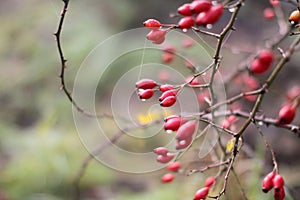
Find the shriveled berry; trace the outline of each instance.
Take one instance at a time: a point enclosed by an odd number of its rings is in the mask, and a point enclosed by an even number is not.
[[[168,165],[167,168],[169,171],[177,172],[181,167],[181,163],[177,161],[175,162],[174,162]]]
[[[145,27],[151,30],[156,30],[160,28],[161,26],[161,24],[158,20],[154,19],[149,19],[147,20],[143,23]]]
[[[164,84],[166,85],[161,85],[159,89],[160,89],[161,92],[164,92],[169,90],[173,90],[174,88],[174,86],[172,85]]]
[[[204,185],[206,186],[204,187],[209,187],[210,188],[213,184],[214,186],[215,181],[216,181],[215,177],[208,177],[206,180]]]
[[[273,186],[275,190],[280,190],[280,188],[283,188],[284,184],[284,180],[282,176],[278,174],[273,178]]]
[[[209,187],[205,187],[200,189],[195,193],[194,198],[194,200],[204,200],[207,196],[209,192]]]
[[[176,100],[176,96],[169,96],[167,97],[161,101],[160,105],[163,107],[169,107],[175,104]]]
[[[157,147],[159,148],[155,148],[153,151],[155,154],[160,155],[168,155],[166,154],[170,151],[165,147]]]
[[[178,92],[178,90],[168,90],[164,92],[163,92],[161,96],[159,97],[159,101],[162,101],[166,98],[172,96],[176,96]]]
[[[163,175],[161,179],[162,182],[164,183],[168,183],[173,181],[174,179],[174,175],[172,173],[168,173],[164,175]]]
[[[296,106],[291,103],[289,103],[284,105],[280,108],[277,118],[277,123],[281,125],[283,125],[290,124],[293,120],[296,114]]]
[[[154,93],[154,90],[152,89],[144,89],[146,90],[142,89],[140,90],[139,90],[138,94],[140,98],[140,99],[144,99],[144,100],[148,99],[152,97]]]
[[[136,83],[136,88],[145,90],[148,89],[152,89],[157,86],[157,85],[156,81],[155,81],[151,79],[142,79],[137,82]]]
[[[186,122],[185,124],[181,125],[177,131],[176,138],[179,140],[184,140],[188,139],[192,137],[196,129],[197,122],[193,120]]]
[[[183,18],[181,18],[178,23],[178,26],[182,29],[189,29],[194,25],[195,21],[193,17],[189,16]]]
[[[299,22],[300,22],[300,11],[299,10],[295,10],[290,14],[289,19],[290,22],[295,24]]]
[[[273,171],[271,172],[267,175],[264,178],[262,182],[262,190],[265,194],[266,193],[273,188],[273,178],[275,177],[275,173]]]
[[[202,12],[206,12],[207,11],[211,8],[212,4],[210,1],[204,0],[197,0],[193,1],[190,5],[190,8],[192,12],[198,14]]]
[[[186,16],[190,16],[194,13],[191,12],[190,5],[191,4],[187,3],[182,5],[177,9],[179,10],[177,10],[179,14]]]

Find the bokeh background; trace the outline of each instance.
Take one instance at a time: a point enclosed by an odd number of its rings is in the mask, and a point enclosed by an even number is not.
[[[32,0],[25,1],[11,0],[2,0],[0,4],[0,104],[1,108],[0,117],[0,200],[21,199],[26,200],[39,199],[52,200],[71,199],[73,190],[73,180],[83,160],[88,154],[77,134],[72,115],[72,106],[65,96],[59,89],[59,72],[60,64],[53,34],[56,28],[63,3],[59,0],[46,0],[42,1]],[[163,22],[176,22],[177,18],[169,19],[169,13],[176,11],[177,7],[186,1],[181,0],[174,1],[170,0],[160,1],[117,0],[85,1],[71,0],[63,30],[62,41],[68,65],[66,81],[69,88],[71,88],[80,65],[89,52],[100,42],[112,35],[129,29],[141,27],[144,20],[153,17],[159,19]],[[111,169],[94,160],[89,166],[81,182],[82,199],[131,199],[191,199],[194,192],[203,182],[205,175],[201,174],[190,177],[178,177],[178,181],[164,186],[160,182],[160,177],[165,171],[163,170],[151,173],[138,175],[122,173]],[[245,52],[258,49],[267,38],[278,33],[277,21],[268,22],[263,20],[263,9],[269,6],[268,1],[247,1],[240,15],[240,19],[236,26],[238,30],[232,34],[226,45],[241,49]],[[289,189],[288,199],[300,199],[300,178],[299,139],[288,132],[270,127],[264,130],[269,138],[278,156],[281,172],[286,179],[286,184]],[[262,175],[272,168],[269,154],[265,154],[263,145],[258,136],[249,129],[246,135],[247,146],[252,149],[254,159],[245,160],[239,164],[239,172],[245,171],[241,179],[249,195],[249,199],[272,199],[271,194],[265,195],[260,192],[260,182]],[[297,53],[275,83],[270,92],[263,107],[271,116],[276,116],[277,110],[284,100],[284,92],[293,85],[300,84],[299,77],[299,53]],[[224,53],[225,70],[230,70],[246,57],[248,53],[243,53],[236,59],[232,59],[233,53],[229,50]],[[228,195],[232,200],[241,198],[236,191],[236,183],[233,179],[228,190]],[[221,21],[214,28],[219,31],[222,23],[228,21],[228,11]],[[294,9],[290,4],[283,3],[285,15]],[[214,42],[207,39],[209,45],[214,46]],[[295,122],[299,124],[299,115]],[[110,102],[100,102],[104,105]],[[87,125],[87,132],[91,131]]]

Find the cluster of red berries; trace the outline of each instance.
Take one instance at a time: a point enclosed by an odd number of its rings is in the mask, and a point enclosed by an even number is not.
[[[166,174],[162,176],[161,181],[164,183],[168,183],[173,181],[175,177],[173,173],[175,172],[175,173],[179,171],[181,167],[181,163],[177,161],[176,162],[170,163],[166,168],[167,170],[171,172],[172,173],[166,173]]]
[[[215,177],[210,177],[208,178],[207,178],[205,182],[204,187],[199,189],[200,190],[197,190],[194,196],[194,200],[205,200],[208,195],[210,189],[214,184],[216,180]]]
[[[169,107],[175,104],[175,103],[177,99],[176,97],[179,90],[174,88],[174,86],[165,84],[166,85],[158,85],[156,81],[149,79],[142,79],[136,83],[136,87],[138,90],[138,96],[143,100],[149,99],[153,96],[155,91],[155,87],[159,86],[159,90],[163,93],[162,94],[159,98],[160,104],[162,107]]]
[[[222,4],[217,4],[213,5],[210,1],[206,0],[194,0],[194,1],[190,3],[186,3],[180,6],[177,10],[179,14],[185,16],[179,20],[178,25],[181,29],[186,30],[191,28],[195,24],[199,26],[204,26],[211,25],[218,21],[222,15],[223,14],[223,10],[224,8]]]
[[[155,148],[153,151],[154,153],[158,155],[157,160],[157,162],[162,163],[167,163],[171,161],[174,157],[175,156],[174,154],[169,152],[169,150],[165,147],[157,147],[159,148]]]
[[[271,66],[274,60],[274,55],[272,51],[268,49],[263,49],[265,50],[261,50],[256,58],[251,62],[249,67],[249,71],[254,74],[262,74],[266,72]]]
[[[262,182],[262,191],[265,193],[269,192],[270,190],[274,188],[274,199],[277,200],[283,200],[285,196],[284,184],[284,180],[282,176],[279,174],[277,174],[273,171],[271,172],[265,176]]]

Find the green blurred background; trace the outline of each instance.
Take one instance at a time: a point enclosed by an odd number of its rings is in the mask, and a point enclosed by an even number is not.
[[[71,104],[59,89],[59,60],[53,33],[55,32],[61,9],[63,5],[60,0],[46,0],[42,1],[32,0],[25,1],[11,0],[2,0],[0,4],[0,71],[0,103],[1,107],[0,118],[0,200],[10,199],[15,200],[21,199],[26,200],[36,199],[55,200],[72,198],[73,180],[83,160],[88,154],[81,143],[76,131],[72,116]],[[71,0],[69,10],[67,14],[62,36],[63,49],[68,60],[67,79],[67,85],[71,88],[77,71],[82,61],[93,48],[97,44],[112,35],[129,29],[141,27],[142,23],[145,19],[154,17],[166,22],[174,22],[174,19],[169,19],[169,12],[174,10],[185,1],[158,0],[152,1],[126,0],[93,0],[85,1]],[[169,185],[162,185],[159,180],[164,170],[153,173],[140,175],[125,174],[110,169],[93,160],[81,182],[82,199],[116,199],[120,200],[151,199],[191,199],[194,192],[203,182],[205,175],[200,174],[190,177],[178,177],[179,180]],[[270,194],[266,195],[260,192],[260,185],[261,173],[266,173],[260,166],[264,159],[264,150],[260,147],[255,153],[260,162],[245,160],[241,163],[240,171],[252,170],[241,177],[249,193],[249,199],[272,199]],[[290,181],[290,185],[294,188],[299,187],[299,159],[292,160],[296,156],[289,151],[282,155],[284,166],[282,171]],[[253,9],[261,10],[268,5],[266,1],[245,7],[240,26],[255,27],[255,18],[250,22],[248,17],[253,15]],[[253,45],[253,32],[258,37],[262,38],[266,32],[274,30],[266,26],[266,30],[251,29],[248,33],[243,29],[245,36],[237,35],[236,38],[244,40]],[[233,187],[228,187],[228,196],[239,200],[239,194],[236,194],[236,182],[232,181]],[[285,155],[290,155],[288,164],[284,158]],[[295,69],[294,74],[300,73]],[[258,141],[257,146],[262,146]],[[233,44],[238,41],[234,39]]]

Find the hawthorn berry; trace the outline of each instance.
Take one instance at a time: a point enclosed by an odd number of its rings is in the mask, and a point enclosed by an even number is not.
[[[235,115],[231,115],[229,116],[224,120],[222,124],[222,128],[227,129],[229,129],[234,122],[235,122],[237,118]]]
[[[160,155],[168,155],[166,154],[170,151],[165,147],[157,147],[159,148],[155,148],[153,151],[155,154]]]
[[[164,84],[166,85],[161,85],[159,88],[161,92],[165,92],[169,90],[173,90],[174,88],[174,86],[172,85]]]
[[[178,23],[178,26],[182,29],[189,29],[194,25],[195,21],[193,17],[189,16],[183,18],[181,18]]]
[[[188,137],[190,138],[183,139],[181,140],[177,139],[176,148],[176,150],[180,150],[185,148],[187,147],[192,143],[193,139],[192,137]]]
[[[199,14],[199,13],[208,11],[212,6],[212,3],[210,1],[204,0],[194,0],[190,5],[190,10],[194,13]]]
[[[280,188],[283,188],[284,184],[284,180],[282,176],[278,174],[276,175],[275,176],[272,181],[273,181],[273,186],[275,190],[280,190]]]
[[[270,67],[274,59],[274,55],[272,51],[266,49],[259,52],[258,56],[252,61],[249,67],[250,72],[254,74],[262,74],[266,72]]]
[[[154,90],[152,89],[147,89],[143,90],[145,89],[140,89],[138,93],[138,95],[140,98],[140,99],[144,100],[148,99],[152,97],[154,93]]]
[[[166,33],[167,33],[167,30],[165,29],[157,29],[156,31],[156,29],[151,31],[147,34],[146,38],[147,36],[147,39],[152,41],[152,43],[156,44],[160,44],[164,42]]]
[[[186,79],[186,83],[189,83],[189,85],[195,85],[193,86],[198,85],[200,84],[198,77],[193,78],[195,77],[192,75],[190,77],[189,75]]]
[[[200,189],[195,193],[194,198],[194,200],[204,200],[207,196],[209,192],[209,187],[204,187]]]
[[[176,96],[169,96],[165,98],[161,101],[160,105],[163,107],[169,107],[175,104],[176,100]]]
[[[268,49],[263,49],[265,50],[261,50],[258,55],[258,59],[264,64],[268,65],[272,64],[272,63],[274,60],[274,55],[272,51]]]
[[[292,103],[288,103],[284,105],[280,108],[277,118],[277,122],[279,125],[283,125],[290,124],[293,120],[296,114],[296,105],[295,105]]]
[[[173,96],[175,97],[177,95],[178,91],[179,90],[172,89],[174,90],[168,90],[162,93],[163,94],[159,97],[159,101],[163,101],[164,99],[168,97]]]
[[[172,173],[168,173],[164,175],[163,175],[161,179],[162,182],[164,183],[168,183],[173,181],[175,177],[174,176]]]
[[[197,122],[193,120],[189,121],[180,126],[178,130],[177,131],[176,138],[179,140],[185,140],[191,138],[192,138],[193,135],[196,129]]]
[[[296,23],[300,22],[300,11],[299,10],[295,10],[290,14],[289,19],[290,23],[294,24],[298,24]]]
[[[265,176],[262,182],[262,190],[265,194],[266,193],[273,188],[273,178],[275,177],[275,173],[273,171],[271,172]]]
[[[137,82],[136,83],[136,88],[145,90],[148,89],[152,89],[157,86],[157,84],[154,80],[150,79],[142,79]]]
[[[182,119],[179,117],[174,117],[169,119],[165,122],[164,127],[164,129],[167,131],[177,131],[179,128],[182,122]]]
[[[206,185],[204,186],[210,188],[213,184],[214,186],[215,181],[216,181],[215,177],[208,177],[206,180],[204,185]]]
[[[181,163],[177,161],[175,162],[174,162],[168,165],[167,168],[169,171],[177,172],[181,167]]]
[[[275,7],[279,6],[280,5],[280,1],[278,0],[269,0],[270,4]]]
[[[186,16],[191,16],[193,14],[190,8],[190,4],[188,3],[182,5],[177,9],[179,10],[177,10],[179,14]]]
[[[200,26],[205,26],[209,24],[213,24],[217,22],[220,18],[222,16],[224,7],[223,6],[222,4],[218,4],[213,6],[206,12],[199,13],[197,17],[196,18],[196,24]]]
[[[143,22],[145,23],[143,23],[145,27],[151,30],[157,30],[162,26],[160,22],[158,20],[154,19],[149,19],[145,21]]]

